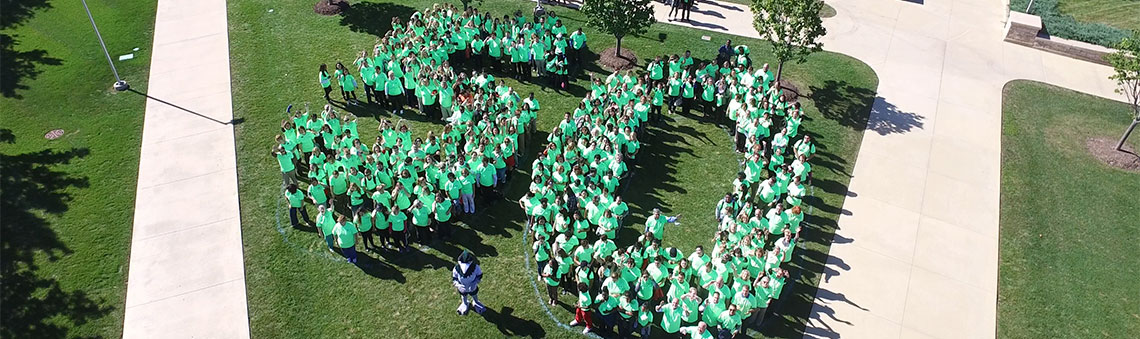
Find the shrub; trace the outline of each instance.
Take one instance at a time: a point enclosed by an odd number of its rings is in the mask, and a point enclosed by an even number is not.
[[[1090,23],[1077,21],[1074,17],[1061,12],[1058,5],[1060,0],[1033,0],[1033,6],[1027,13],[1040,16],[1047,32],[1051,35],[1095,44],[1108,47],[1113,47],[1131,34],[1130,31],[1113,27],[1099,23]],[[1011,11],[1026,12],[1026,7],[1030,0],[1010,0]]]

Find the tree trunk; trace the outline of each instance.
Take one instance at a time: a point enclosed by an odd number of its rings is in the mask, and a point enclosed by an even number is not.
[[[1116,147],[1116,151],[1123,151],[1123,147],[1126,141],[1130,135],[1134,130],[1140,122],[1140,117],[1133,120],[1119,141]]]
[[[778,67],[775,80],[775,85],[778,90],[780,86],[780,79],[781,81],[783,67],[785,62],[784,61],[780,61],[778,65]]]
[[[617,48],[615,50],[615,56],[617,57],[621,57],[620,55],[622,36],[615,36],[617,44]]]

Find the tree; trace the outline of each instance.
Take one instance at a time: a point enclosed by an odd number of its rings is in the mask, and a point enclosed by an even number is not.
[[[1114,92],[1124,95],[1130,102],[1133,109],[1133,120],[1117,144],[1116,150],[1121,151],[1127,139],[1140,122],[1140,31],[1134,32],[1131,37],[1123,39],[1117,46],[1117,51],[1106,56],[1106,58],[1115,69],[1115,73],[1108,78],[1117,81],[1118,88]]]
[[[617,41],[616,56],[620,56],[621,44],[622,39],[626,36],[646,33],[649,26],[656,22],[654,16],[654,10],[649,0],[586,0],[580,10],[588,17],[587,24],[605,33],[613,35]]]
[[[777,84],[781,77],[784,63],[788,61],[805,62],[807,56],[814,52],[822,51],[822,44],[817,39],[826,34],[826,30],[823,26],[819,13],[823,7],[823,3],[819,1],[791,0],[752,0],[752,8],[754,15],[754,25],[761,37],[769,42],[778,61],[778,69],[776,75]]]

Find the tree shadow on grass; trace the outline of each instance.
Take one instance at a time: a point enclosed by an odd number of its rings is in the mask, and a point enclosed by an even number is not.
[[[392,27],[391,22],[392,18],[397,17],[405,20],[412,15],[416,10],[411,7],[395,3],[357,2],[348,7],[341,15],[340,25],[349,26],[349,29],[355,32],[366,33],[379,37],[387,33]]]
[[[20,154],[0,154],[0,208],[4,215],[0,223],[0,256],[3,260],[0,264],[0,297],[4,305],[4,311],[0,313],[0,337],[9,338],[68,337],[70,328],[108,315],[113,309],[90,297],[83,290],[65,291],[55,278],[39,275],[36,256],[45,256],[50,263],[72,252],[59,238],[43,215],[60,215],[66,212],[72,198],[68,190],[90,186],[87,178],[74,176],[54,168],[89,155],[87,148],[74,148],[60,151],[50,149]],[[0,142],[15,143],[15,137],[10,130],[4,129],[0,131]]]
[[[62,64],[62,60],[49,56],[46,50],[39,49],[23,50],[16,50],[19,43],[17,34],[0,34],[0,75],[0,93],[3,97],[19,99],[23,96],[18,92],[29,89],[25,81],[36,79],[43,71],[40,66],[47,65],[55,66]],[[3,2],[3,10],[0,10],[0,30],[12,29],[21,25],[35,15],[39,11],[51,8],[49,1],[25,0],[8,0]]]

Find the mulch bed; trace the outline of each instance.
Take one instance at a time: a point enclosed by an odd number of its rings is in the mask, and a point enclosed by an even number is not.
[[[314,6],[314,11],[315,13],[328,16],[337,15],[345,11],[349,5],[346,0],[319,0]]]
[[[785,77],[780,80],[779,86],[783,91],[783,99],[787,102],[791,103],[796,101],[800,95],[800,90],[797,85],[789,80],[788,77]]]
[[[612,71],[619,71],[634,68],[637,64],[637,57],[631,50],[623,48],[621,49],[620,56],[615,56],[615,47],[610,47],[599,53],[599,63],[606,68]]]
[[[1099,160],[1112,167],[1135,172],[1140,172],[1140,157],[1130,145],[1125,144],[1124,151],[1117,151],[1115,148],[1117,140],[1106,138],[1090,138],[1086,140],[1086,145],[1090,153]]]

